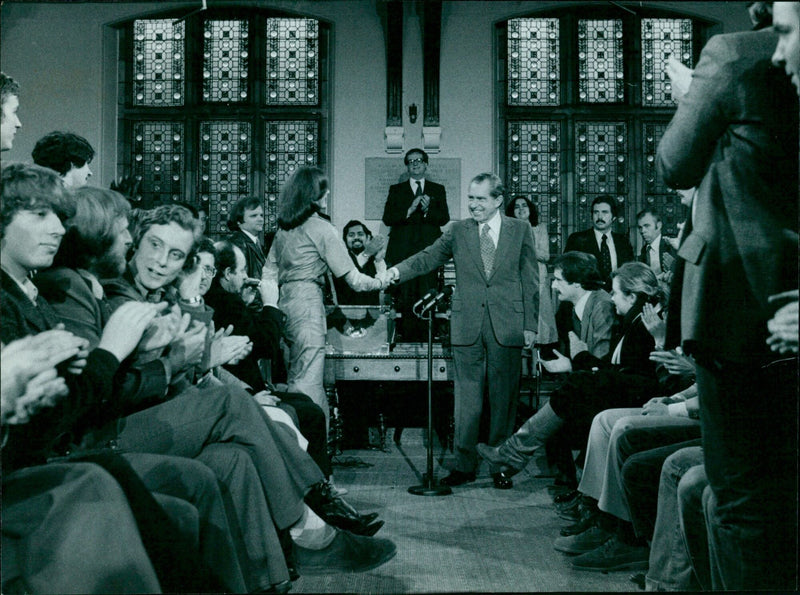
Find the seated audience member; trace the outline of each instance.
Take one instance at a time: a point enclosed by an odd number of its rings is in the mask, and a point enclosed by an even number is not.
[[[66,188],[76,188],[85,186],[92,173],[89,166],[95,154],[94,149],[86,139],[73,133],[56,131],[50,133],[38,140],[32,152],[32,158],[36,164],[56,171],[63,178]]]
[[[199,236],[205,236],[207,232],[208,227],[209,210],[207,204],[202,204],[197,207],[198,214],[199,232]]]
[[[572,361],[557,351],[555,360],[546,360],[542,363],[550,372],[571,372],[564,384],[553,393],[548,402],[513,435],[496,448],[478,443],[477,452],[491,464],[502,467],[504,473],[514,474],[524,468],[535,451],[539,448],[566,423],[587,423],[600,411],[610,407],[629,406],[659,394],[659,387],[653,362],[648,359],[654,345],[654,340],[642,321],[642,309],[648,304],[660,310],[664,301],[664,293],[651,269],[641,263],[626,263],[612,274],[612,300],[619,316],[623,318],[621,329],[614,351],[601,359],[590,353],[586,345],[574,334],[570,336]]]
[[[116,439],[121,447],[136,450],[157,448],[195,454],[201,452],[208,442],[234,443],[248,454],[257,470],[264,495],[278,529],[292,529],[295,541],[311,547],[298,548],[300,565],[312,572],[322,559],[333,570],[363,568],[387,561],[394,553],[394,545],[387,540],[361,538],[345,532],[336,532],[315,516],[311,509],[333,524],[369,535],[377,528],[370,524],[374,517],[360,515],[340,499],[331,497],[330,489],[317,465],[298,445],[294,436],[277,427],[250,395],[235,386],[223,386],[183,390],[177,396],[158,407],[159,412],[146,410],[127,418],[125,427]],[[134,241],[134,253],[123,276],[103,285],[113,306],[130,301],[145,301],[151,293],[163,294],[187,263],[195,258],[195,221],[189,212],[180,207],[158,207],[141,219]],[[181,433],[174,427],[169,432],[169,441],[156,439],[151,428],[157,418],[162,426],[165,420],[180,420]],[[317,532],[318,540],[304,540],[301,534],[315,523],[325,530]],[[196,416],[196,423],[186,423],[189,415]],[[233,495],[243,493],[243,488],[230,490]],[[249,510],[250,503],[242,500],[241,507]],[[198,360],[201,350],[198,343],[195,356]]]
[[[0,73],[0,151],[7,151],[12,148],[15,135],[18,129],[22,126],[17,113],[19,105],[19,84],[12,78],[1,72]]]
[[[238,247],[227,241],[216,243],[214,259],[216,274],[205,297],[206,302],[214,311],[214,322],[221,327],[232,325],[234,332],[248,336],[253,344],[253,351],[236,365],[228,365],[227,369],[258,392],[266,388],[260,368],[262,363],[273,387],[269,390],[274,396],[272,401],[288,405],[296,412],[301,432],[309,440],[308,453],[316,462],[327,478],[331,476],[331,465],[327,450],[327,438],[324,413],[307,395],[274,390],[274,384],[285,383],[286,375],[279,343],[283,316],[277,307],[278,287],[274,281],[261,280],[257,287],[263,306],[260,310],[248,309],[240,294],[246,277],[246,267],[244,255]]]
[[[386,269],[386,264],[384,260],[386,241],[382,235],[374,237],[371,231],[361,221],[351,220],[344,227],[342,236],[349,255],[358,271],[371,277]],[[343,278],[334,278],[334,285],[338,304],[347,305],[380,305],[380,291],[360,292],[354,291]]]
[[[262,278],[262,270],[266,261],[266,253],[260,239],[260,235],[264,230],[264,210],[262,201],[256,197],[246,197],[238,201],[231,210],[228,218],[227,225],[231,232],[227,239],[242,250],[246,260],[248,277],[258,279]]]
[[[547,264],[550,259],[549,236],[546,223],[540,221],[537,207],[525,196],[517,196],[510,201],[506,207],[505,212],[506,216],[512,217],[529,221],[533,237],[539,276],[539,315],[537,335],[537,344],[548,345],[557,341],[557,333],[554,309],[551,296],[551,286],[544,281],[548,278]]]
[[[88,351],[86,339],[78,339],[79,349],[66,364],[65,384],[71,394],[26,423],[9,428],[2,453],[4,473],[43,463],[59,456],[70,462],[86,461],[98,463],[120,482],[132,506],[145,544],[164,588],[188,588],[235,589],[243,586],[237,562],[233,559],[232,575],[226,576],[220,567],[216,574],[227,586],[222,587],[193,554],[195,547],[177,530],[129,464],[110,450],[84,450],[80,444],[84,435],[93,425],[136,409],[140,405],[134,399],[120,398],[114,391],[115,378],[121,364],[136,346],[146,328],[163,305],[133,304],[110,317],[96,348]],[[4,344],[34,333],[55,329],[59,320],[28,277],[33,271],[50,266],[65,231],[57,214],[70,210],[62,182],[53,171],[45,168],[17,164],[4,168],[1,179],[0,256],[2,283],[0,290],[0,331]],[[221,494],[211,478],[208,484],[221,505]],[[66,331],[56,331],[65,341],[74,336]],[[70,350],[69,344],[61,344],[66,353]]]

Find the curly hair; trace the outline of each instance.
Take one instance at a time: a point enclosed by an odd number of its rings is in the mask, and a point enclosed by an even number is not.
[[[92,146],[85,138],[69,132],[54,131],[38,140],[32,152],[32,158],[36,164],[53,169],[63,176],[67,174],[72,167],[81,168],[93,159],[95,152]]]
[[[120,193],[111,190],[87,186],[73,190],[72,195],[75,205],[75,212],[65,223],[65,234],[61,244],[69,248],[57,253],[54,262],[54,266],[91,269],[94,264],[105,256],[117,238],[117,221],[123,217],[127,219],[131,209],[130,204]]]
[[[328,180],[323,171],[316,167],[303,166],[299,168],[286,182],[280,193],[278,208],[278,222],[280,229],[289,230],[299,226],[314,214],[320,211],[317,201],[321,200],[328,191]]]
[[[139,213],[135,228],[131,231],[133,242],[134,251],[138,248],[144,236],[153,225],[166,225],[173,223],[192,233],[194,240],[185,261],[183,268],[188,271],[194,267],[197,245],[199,222],[186,207],[178,205],[163,205],[153,209]]]
[[[538,208],[525,196],[521,195],[515,197],[507,204],[505,211],[506,215],[513,218],[515,217],[514,212],[517,201],[522,200],[525,202],[529,210],[529,215],[528,219],[531,226],[536,227],[539,222]]]
[[[62,221],[70,217],[74,211],[74,203],[69,192],[65,188],[62,180],[53,170],[30,164],[13,163],[3,167],[0,177],[0,238],[4,237],[4,230],[11,222],[19,211],[26,210],[46,209],[54,212]]]
[[[373,235],[371,231],[365,224],[358,220],[351,220],[344,226],[342,234],[343,240],[346,242],[348,232],[352,228],[359,226],[361,226],[363,229],[367,238],[372,238]]]

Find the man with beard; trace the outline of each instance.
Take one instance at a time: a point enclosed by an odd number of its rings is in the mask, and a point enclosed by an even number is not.
[[[571,234],[567,240],[564,252],[575,251],[583,252],[594,255],[597,260],[600,273],[608,291],[610,288],[610,274],[623,264],[634,260],[633,249],[626,235],[612,231],[613,222],[616,216],[616,207],[614,199],[609,195],[599,195],[593,201],[591,207],[592,228]]]
[[[371,231],[361,222],[357,220],[350,220],[343,229],[343,239],[348,249],[348,253],[356,266],[359,272],[373,277],[379,272],[385,271],[386,265],[383,259],[386,245],[385,238],[381,236],[374,237]],[[343,278],[335,278],[334,283],[338,303],[345,305],[379,305],[379,291],[363,292],[357,292],[350,288]]]

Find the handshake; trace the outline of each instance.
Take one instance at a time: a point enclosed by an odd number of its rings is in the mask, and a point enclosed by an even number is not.
[[[375,275],[375,280],[380,284],[378,289],[383,290],[399,280],[399,273],[395,267],[391,267],[386,270],[379,272]]]

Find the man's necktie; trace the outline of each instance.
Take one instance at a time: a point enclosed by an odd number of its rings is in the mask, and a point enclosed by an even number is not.
[[[488,277],[492,271],[495,254],[495,245],[489,234],[489,229],[488,225],[484,225],[480,235],[480,250],[486,276]]]
[[[421,181],[416,181],[417,187],[415,193],[415,197],[419,197],[423,194],[422,185]]]
[[[612,265],[610,252],[607,241],[607,235],[603,233],[600,251],[600,269],[601,275],[604,280],[610,277]]]
[[[646,252],[645,256],[646,260],[646,264],[649,266],[652,266],[652,252],[653,248],[651,244],[646,245]]]

